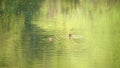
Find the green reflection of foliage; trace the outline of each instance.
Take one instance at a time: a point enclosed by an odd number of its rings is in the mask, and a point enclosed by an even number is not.
[[[86,68],[119,68],[119,59],[120,61],[119,54],[119,38],[120,36],[119,31],[120,33],[119,24],[120,12],[119,1],[117,0],[85,0],[14,0],[16,1],[10,0],[0,0],[0,54],[0,68],[39,68],[37,67],[44,68],[81,68],[79,67]],[[69,39],[68,36],[70,33],[83,36],[84,40],[82,39]],[[49,42],[49,37],[54,37],[55,39],[54,43]]]

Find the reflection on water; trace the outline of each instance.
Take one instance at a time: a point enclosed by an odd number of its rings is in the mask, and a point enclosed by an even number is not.
[[[22,50],[22,54],[24,55],[23,58],[25,58],[25,62],[29,64],[27,65],[31,66],[29,67],[33,66],[33,68],[38,68],[36,67],[45,68],[69,68],[67,67],[71,68],[75,67],[78,68],[75,65],[77,64],[79,68],[80,63],[79,65],[80,60],[85,61],[83,62],[87,62],[89,63],[88,59],[87,61],[87,56],[89,56],[89,51],[87,51],[86,47],[82,45],[82,42],[79,43],[79,40],[78,42],[74,42],[77,41],[73,38],[69,39],[69,35],[66,35],[66,38],[62,37],[60,38],[58,35],[56,38],[55,35],[51,35],[46,33],[49,32],[51,33],[53,31],[45,31],[42,29],[41,29],[35,25],[29,24],[29,26],[27,26],[24,30],[22,40],[22,48],[21,46]],[[63,44],[63,42],[67,42],[67,44]],[[57,38],[58,37],[59,37],[59,39]],[[83,57],[84,55],[84,59]],[[85,57],[86,55],[86,59]],[[68,41],[65,41],[66,40]]]
[[[8,0],[0,0],[0,68],[118,68],[120,67],[119,62],[120,62],[119,53],[119,39],[120,35],[119,24],[119,14],[120,9],[118,0],[103,0],[99,1],[91,0],[14,0],[16,1]]]

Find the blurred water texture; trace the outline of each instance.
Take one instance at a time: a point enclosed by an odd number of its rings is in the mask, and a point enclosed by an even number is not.
[[[0,68],[120,68],[120,48],[119,50],[120,44],[120,19],[119,21],[120,15],[120,1],[118,0],[0,0]]]

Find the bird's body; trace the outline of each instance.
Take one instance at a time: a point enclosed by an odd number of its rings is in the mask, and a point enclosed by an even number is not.
[[[54,42],[54,38],[52,37],[50,37],[49,40],[50,42]]]

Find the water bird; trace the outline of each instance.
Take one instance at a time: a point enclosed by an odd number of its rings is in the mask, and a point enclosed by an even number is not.
[[[69,35],[69,39],[77,38],[76,37],[76,35],[70,33]]]
[[[55,38],[54,40],[54,37],[50,37],[49,40],[50,42],[54,42]]]
[[[75,35],[70,33],[69,35],[69,39],[82,39],[84,37],[80,35]]]
[[[72,35],[70,32],[69,37],[70,40],[72,36]]]

